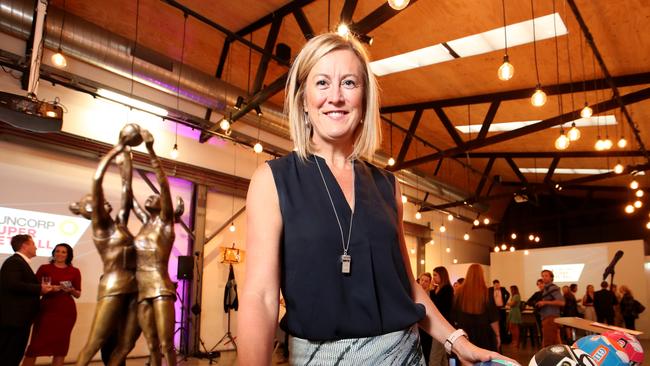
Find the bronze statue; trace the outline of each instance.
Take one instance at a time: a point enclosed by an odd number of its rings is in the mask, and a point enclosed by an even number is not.
[[[138,318],[149,347],[151,365],[157,366],[161,364],[160,351],[161,347],[168,365],[172,366],[176,365],[176,356],[173,343],[173,339],[175,316],[175,285],[171,280],[168,273],[168,262],[175,236],[174,229],[175,214],[172,202],[169,184],[160,162],[153,149],[154,138],[143,128],[140,132],[150,157],[150,161],[156,175],[160,188],[160,194],[151,195],[146,201],[144,210],[134,200],[134,211],[143,225],[134,240],[137,262],[136,276],[138,287]]]
[[[104,266],[98,289],[98,300],[88,341],[78,356],[77,365],[87,365],[111,333],[119,328],[119,341],[110,361],[110,365],[119,365],[134,346],[140,332],[137,319],[137,286],[135,274],[136,256],[132,235],[127,228],[129,215],[133,205],[132,178],[132,165],[129,146],[137,146],[142,140],[138,125],[129,124],[124,127],[120,134],[119,142],[100,162],[93,179],[92,194],[86,195],[79,202],[70,204],[70,211],[92,220],[93,240]],[[122,184],[121,207],[114,220],[110,215],[111,207],[105,199],[102,185],[103,179],[110,162],[117,157],[117,162],[120,167]]]

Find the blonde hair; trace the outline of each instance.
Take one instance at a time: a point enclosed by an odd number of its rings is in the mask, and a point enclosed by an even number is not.
[[[350,50],[356,55],[362,65],[364,96],[362,124],[356,128],[362,131],[357,131],[354,143],[354,148],[350,158],[357,158],[363,155],[371,157],[380,144],[381,138],[378,84],[370,69],[368,55],[363,45],[353,37],[343,37],[335,33],[327,33],[315,37],[308,41],[299,53],[293,63],[288,75],[285,91],[285,104],[284,108],[289,120],[291,137],[298,155],[303,160],[314,151],[311,145],[311,135],[312,129],[304,108],[305,84],[310,71],[322,57],[336,50]]]

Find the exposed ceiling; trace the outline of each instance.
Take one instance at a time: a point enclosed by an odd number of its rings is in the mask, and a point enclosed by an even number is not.
[[[384,137],[382,149],[385,156],[393,156],[398,160],[395,168],[409,167],[467,193],[467,201],[490,202],[492,217],[499,217],[515,192],[521,190],[547,192],[559,184],[564,186],[563,195],[584,195],[587,189],[604,197],[625,197],[629,176],[612,174],[599,176],[519,173],[518,168],[580,168],[611,169],[619,161],[625,166],[648,169],[644,144],[650,144],[650,129],[646,128],[650,120],[650,35],[650,0],[534,0],[534,16],[539,17],[558,12],[569,33],[557,38],[558,56],[554,37],[536,42],[540,82],[548,94],[548,102],[542,107],[532,107],[529,98],[537,84],[532,43],[508,48],[510,60],[515,67],[514,79],[499,81],[496,72],[503,59],[503,50],[453,60],[380,77]],[[375,60],[502,27],[504,23],[501,0],[418,0],[399,12],[389,8],[385,0],[206,1],[200,0],[111,0],[101,4],[86,0],[52,0],[50,5],[130,40],[136,40],[136,23],[138,44],[250,93],[243,96],[250,106],[259,103],[276,110],[282,110],[282,78],[288,70],[287,64],[272,53],[277,43],[290,46],[293,58],[310,33],[320,34],[335,27],[341,17],[352,19],[351,29],[374,38],[369,50]],[[561,153],[553,147],[560,129],[550,127],[575,119],[585,101],[601,107],[601,115],[615,115],[618,125],[580,128],[582,137]],[[544,122],[514,131],[464,134],[453,127],[459,125],[523,121],[540,120]],[[506,0],[506,24],[531,20],[531,1]],[[614,140],[614,146],[609,152],[594,152],[594,144],[599,135]],[[629,143],[624,150],[615,146],[620,136],[625,136]],[[610,85],[616,85],[621,98],[617,101]],[[184,41],[184,13],[188,14]],[[254,112],[244,109],[233,116]],[[595,48],[602,59],[602,65],[594,54]],[[586,31],[593,38],[589,43],[585,37]]]

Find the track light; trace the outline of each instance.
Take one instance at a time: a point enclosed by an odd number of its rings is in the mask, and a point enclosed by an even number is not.
[[[220,127],[223,131],[227,131],[229,130],[231,125],[229,120],[228,119],[224,117],[221,121],[219,125]]]
[[[244,98],[242,96],[238,96],[235,104],[234,109],[239,110],[240,110],[244,103]]]
[[[257,115],[258,116],[262,116],[263,114],[259,105],[255,105],[253,108],[255,111]]]

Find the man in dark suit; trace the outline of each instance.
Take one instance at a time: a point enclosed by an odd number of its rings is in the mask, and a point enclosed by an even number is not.
[[[608,289],[608,285],[607,281],[602,281],[601,286],[601,290],[594,292],[594,307],[597,317],[597,321],[601,323],[605,323],[609,325],[614,325],[614,305],[618,305],[618,301],[614,293]]]
[[[30,266],[30,259],[36,256],[36,246],[30,235],[16,235],[10,241],[15,254],[5,260],[0,270],[0,359],[3,365],[18,365],[23,356],[28,339],[31,325],[39,309],[39,296],[52,290],[52,286],[40,284]]]
[[[505,307],[510,297],[510,293],[506,289],[501,287],[498,278],[493,281],[493,287],[489,287],[489,296],[496,306],[498,310],[499,314],[499,326],[500,332],[501,344],[506,344],[511,343],[507,335],[506,322],[506,316],[507,316]]]

